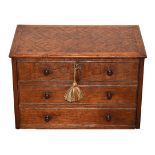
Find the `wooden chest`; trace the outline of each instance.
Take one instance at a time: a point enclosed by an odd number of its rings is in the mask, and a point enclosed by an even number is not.
[[[142,93],[143,72],[144,58],[147,58],[139,28],[138,26],[56,26],[20,25],[17,27],[10,54],[12,59],[14,98],[15,112],[16,128],[102,128],[140,128],[141,103]]]

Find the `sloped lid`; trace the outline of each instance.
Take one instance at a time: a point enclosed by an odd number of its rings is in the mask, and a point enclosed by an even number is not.
[[[142,39],[140,32],[139,27],[135,25],[133,26],[60,26],[52,25],[54,26],[44,25],[18,25],[16,31],[10,54],[10,57],[29,58],[29,57],[34,58],[42,57],[57,58],[136,58],[140,57],[145,58],[146,54]]]

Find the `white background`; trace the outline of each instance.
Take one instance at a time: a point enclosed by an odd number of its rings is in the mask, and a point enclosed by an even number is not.
[[[155,7],[154,0],[75,0],[0,0],[0,155],[6,154],[27,155],[35,154],[40,155],[45,154],[43,155],[51,154],[58,155],[62,154],[71,155],[95,155],[101,155],[106,154],[110,155],[115,154],[123,155],[140,154],[148,154],[150,155],[155,154],[155,84],[155,42]],[[142,115],[141,130],[16,130],[14,126],[13,92],[12,89],[12,78],[11,61],[8,57],[15,29],[17,24],[92,24],[96,25],[121,24],[136,24],[140,25],[141,30],[148,57],[145,62],[143,98]]]

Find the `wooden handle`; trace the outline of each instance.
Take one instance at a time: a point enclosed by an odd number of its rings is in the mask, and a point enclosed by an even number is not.
[[[47,122],[48,122],[52,119],[51,118],[49,115],[45,115],[44,117],[44,121]]]
[[[49,99],[50,97],[50,96],[49,92],[44,92],[43,96],[44,96],[45,99]]]
[[[112,117],[112,115],[111,114],[107,114],[105,117],[106,121],[111,121]]]
[[[110,69],[107,70],[107,75],[110,76],[114,75],[113,74],[113,71]]]
[[[50,70],[46,68],[46,69],[43,70],[43,74],[46,76],[50,74],[51,71]]]
[[[108,101],[109,100],[111,100],[113,95],[112,92],[111,93],[110,91],[106,93]]]

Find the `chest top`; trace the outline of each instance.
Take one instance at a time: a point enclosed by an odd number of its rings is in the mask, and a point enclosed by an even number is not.
[[[27,58],[31,57],[32,58],[42,57],[53,58],[111,58],[145,58],[146,54],[142,39],[139,28],[138,26],[56,26],[52,26],[28,25],[18,25],[16,31],[10,54],[10,57]]]

